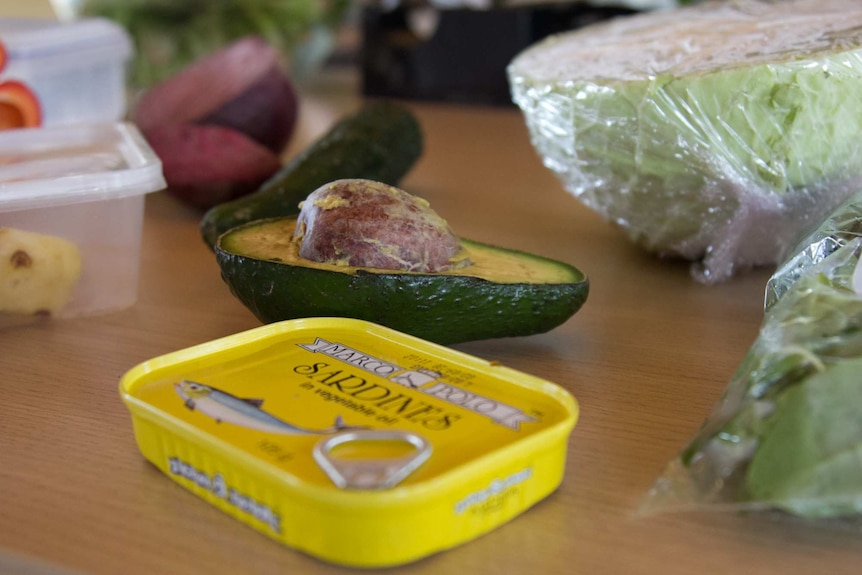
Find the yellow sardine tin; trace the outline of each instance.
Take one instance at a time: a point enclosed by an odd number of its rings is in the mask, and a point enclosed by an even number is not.
[[[561,387],[521,372],[367,322],[344,319],[314,318],[279,322],[152,359],[129,370],[120,381],[120,393],[132,415],[135,438],[143,455],[173,480],[247,525],[289,546],[334,563],[358,567],[379,567],[403,564],[468,541],[512,519],[554,491],[563,479],[568,438],[579,413],[575,399]]]

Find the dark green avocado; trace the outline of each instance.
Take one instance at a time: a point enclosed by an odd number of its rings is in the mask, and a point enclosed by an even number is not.
[[[216,206],[205,213],[200,224],[201,234],[206,244],[212,248],[220,235],[229,229],[254,220],[294,215],[299,212],[299,205],[311,191],[329,182],[344,178],[363,178],[395,185],[413,166],[423,152],[423,136],[417,119],[407,107],[391,101],[376,100],[367,103],[352,115],[344,117],[326,133],[288,163],[253,193]]]
[[[589,289],[588,279],[581,271],[565,263],[530,254],[461,239],[472,265],[441,273],[419,273],[343,266],[316,262],[299,257],[297,244],[292,239],[297,217],[288,217],[255,221],[233,229],[222,235],[214,248],[223,278],[235,296],[264,323],[304,317],[346,317],[370,321],[438,343],[447,344],[493,338],[529,335],[549,331],[569,319],[585,302]]]

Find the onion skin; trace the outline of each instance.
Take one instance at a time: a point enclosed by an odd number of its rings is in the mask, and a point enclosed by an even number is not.
[[[195,62],[142,94],[131,116],[163,163],[168,193],[193,206],[205,209],[252,192],[282,166],[279,156],[289,142],[295,130],[298,111],[298,98],[290,80],[280,65],[278,51],[259,37],[249,35]]]
[[[180,124],[167,126],[148,132],[147,137],[151,146],[161,158],[165,178],[168,183],[168,193],[189,205],[200,208],[207,208],[252,192],[280,167],[280,158],[263,146],[239,132],[219,126],[204,126],[193,124]]]

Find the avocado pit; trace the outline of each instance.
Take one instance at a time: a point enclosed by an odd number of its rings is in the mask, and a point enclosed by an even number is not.
[[[388,184],[362,179],[342,179],[324,185],[312,192],[302,204],[293,238],[299,245],[299,256],[312,261],[336,265],[427,273],[443,272],[467,266],[471,263],[459,240],[446,221],[435,212],[426,201]]]

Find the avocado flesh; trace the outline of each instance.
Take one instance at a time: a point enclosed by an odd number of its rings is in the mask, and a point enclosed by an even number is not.
[[[529,335],[548,331],[567,321],[583,304],[589,292],[589,281],[581,271],[567,264],[535,255],[464,240],[462,246],[473,265],[438,273],[423,273],[344,266],[316,262],[298,257],[298,245],[292,239],[297,217],[286,217],[259,221],[235,228],[222,235],[216,246],[216,256],[224,279],[234,295],[264,323],[304,317],[348,317],[370,321],[438,343],[449,344],[472,340]]]

